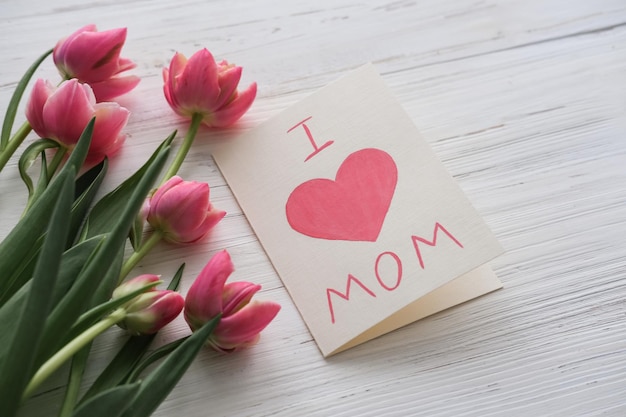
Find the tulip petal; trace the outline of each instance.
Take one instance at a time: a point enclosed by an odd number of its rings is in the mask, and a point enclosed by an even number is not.
[[[53,59],[62,76],[66,79],[76,78],[83,83],[93,84],[99,101],[105,101],[127,92],[136,86],[138,81],[137,77],[126,78],[122,77],[109,83],[105,83],[110,79],[125,71],[135,67],[135,63],[128,59],[119,57],[127,35],[127,28],[121,28],[98,32],[95,25],[88,25],[76,31],[66,38],[59,41],[53,51]]]
[[[114,77],[100,82],[92,83],[90,85],[98,102],[109,101],[134,89],[140,81],[140,77],[131,75],[130,76]]]
[[[116,74],[126,71],[134,68],[138,65],[129,59],[120,57],[118,61],[118,66]]]
[[[233,282],[231,283],[227,283],[224,287],[222,295],[223,305],[223,317],[230,316],[248,304],[251,300],[255,293],[261,289],[260,285],[248,282]]]
[[[184,298],[179,294],[170,290],[154,290],[142,294],[134,299],[126,308],[127,314],[121,326],[127,329],[134,334],[146,335],[155,333],[177,317],[183,308],[184,304]]]
[[[74,38],[66,41],[68,44],[65,55],[63,60],[66,68],[70,70],[72,75],[84,82],[97,82],[102,81],[112,76],[118,72],[118,65],[119,55],[125,41],[127,32],[127,28],[120,28],[99,32],[94,32],[86,31],[79,34]]]
[[[203,323],[208,321],[222,312],[222,290],[227,279],[234,270],[234,266],[227,251],[223,250],[214,255],[205,266],[189,289],[185,302],[185,318],[194,331],[195,328],[190,321],[199,320]]]
[[[223,317],[213,333],[212,339],[222,346],[237,346],[238,344],[248,342],[255,338],[275,317],[281,308],[279,304],[269,301],[254,301],[234,314],[227,317]]]
[[[190,112],[197,112],[202,113],[215,110],[215,104],[220,91],[217,79],[218,75],[218,67],[211,53],[205,47],[190,57],[182,73],[176,76],[175,81],[175,88],[171,93],[176,97],[177,105]],[[169,72],[172,73],[172,67]]]
[[[92,140],[91,144],[91,148],[96,149],[107,149],[111,147],[113,141],[119,137],[121,131],[127,123],[130,113],[127,109],[114,102],[97,103],[94,107],[94,115],[96,118]]]
[[[163,91],[166,99],[169,105],[175,110],[176,110],[171,92],[170,85],[170,75],[169,77],[170,72],[168,68],[163,68],[162,74],[164,83],[163,86]]]
[[[76,143],[85,127],[93,115],[93,106],[95,103],[95,98],[91,89],[88,85],[83,85],[74,79],[65,82],[51,95],[45,104],[43,110],[43,122],[52,137],[71,149]]]
[[[173,176],[162,185],[158,189],[153,195],[151,199],[151,205],[156,205],[167,191],[172,188],[183,182],[182,178],[178,176]]]
[[[234,100],[211,115],[209,115],[203,119],[203,123],[209,126],[216,127],[225,127],[231,125],[241,117],[251,106],[256,96],[257,88],[256,83],[253,83],[245,90],[237,95]]]
[[[157,331],[177,317],[184,308],[184,298],[177,292],[169,290],[160,290],[161,295],[157,301],[150,307],[151,310],[158,312],[159,320],[155,325],[153,332]]]
[[[242,74],[242,67],[236,66],[237,67],[232,67],[220,73],[218,81],[220,86],[220,94],[215,106],[216,109],[218,109],[225,105],[232,98],[235,93]]]
[[[43,120],[43,109],[46,102],[55,90],[55,88],[48,80],[38,79],[33,87],[26,109],[26,118],[35,132],[41,137],[48,137],[49,135]]]
[[[182,241],[189,240],[185,237],[190,233],[192,233],[202,225],[206,216],[206,209],[209,205],[208,188],[208,184],[196,182],[187,182],[169,190],[159,201],[155,209],[157,217],[164,219],[164,223],[169,226],[166,231],[172,233]]]
[[[70,34],[69,36],[58,41],[53,50],[53,60],[55,64],[65,78],[72,78],[73,76],[66,62],[66,58],[71,45],[76,38],[83,32],[94,32],[97,30],[95,24],[91,24],[83,27]]]
[[[227,213],[225,211],[212,208],[211,210],[206,213],[204,220],[201,225],[196,228],[196,238],[190,236],[188,243],[194,243],[201,239],[223,218],[224,218]]]
[[[166,99],[171,107],[179,114],[179,105],[175,94],[176,88],[176,83],[184,69],[188,60],[183,54],[177,52],[171,60],[169,69],[163,68],[164,92]]]
[[[112,141],[109,148],[103,149],[90,150],[85,160],[85,166],[93,166],[101,162],[106,158],[111,158],[118,154],[126,140],[126,135],[120,135]]]
[[[187,64],[188,60],[184,54],[176,52],[170,63],[170,66],[169,70],[173,78],[172,81],[176,81],[177,77],[181,75],[185,68]]]
[[[167,192],[163,194],[157,204],[159,215],[168,218],[168,220],[174,219],[175,221],[179,220],[189,222],[188,216],[183,208],[192,207],[203,203],[202,212],[205,212],[209,199],[209,187],[207,183],[202,183],[194,181],[184,181],[174,186],[169,188]],[[201,221],[193,222],[199,224]]]

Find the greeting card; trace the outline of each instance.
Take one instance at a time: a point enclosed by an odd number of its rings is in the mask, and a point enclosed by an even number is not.
[[[371,65],[367,65],[334,82],[271,119],[216,150],[214,158],[312,334],[324,356],[329,356],[429,315],[500,288],[501,283],[486,263],[502,252],[501,246]]]

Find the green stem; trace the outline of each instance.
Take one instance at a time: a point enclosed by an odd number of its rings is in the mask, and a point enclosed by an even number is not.
[[[89,355],[91,344],[89,344],[82,348],[72,359],[69,378],[63,403],[58,417],[69,417],[73,412],[77,402],[82,379]]]
[[[103,332],[124,319],[126,315],[126,311],[122,308],[119,308],[104,319],[95,324],[86,330],[58,351],[41,366],[30,381],[23,394],[22,401],[31,396],[38,387],[44,381],[65,362],[70,359],[73,355]]]
[[[118,286],[122,281],[130,272],[136,265],[163,237],[163,233],[159,230],[154,230],[152,234],[148,238],[141,246],[138,251],[134,252],[126,261],[122,267],[119,279],[118,280]]]
[[[25,122],[16,132],[13,136],[8,142],[6,147],[0,154],[0,171],[3,169],[13,154],[25,139],[32,129],[31,125],[27,122]]]
[[[191,147],[203,118],[203,115],[199,113],[194,113],[192,117],[189,129],[173,161],[161,182],[161,185],[177,173]]]
[[[67,153],[67,148],[63,146],[60,146],[55,153],[48,167],[47,172],[48,179],[49,181],[57,170],[60,164]]]

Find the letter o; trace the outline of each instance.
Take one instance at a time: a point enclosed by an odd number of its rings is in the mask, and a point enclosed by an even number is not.
[[[375,264],[375,274],[378,281],[381,286],[388,291],[392,291],[396,289],[400,284],[402,277],[402,264],[400,258],[395,253],[388,251],[378,254]],[[379,264],[384,255],[389,255],[395,260],[397,268],[397,275],[396,282],[394,286],[387,286],[383,281],[380,275],[379,270]]]

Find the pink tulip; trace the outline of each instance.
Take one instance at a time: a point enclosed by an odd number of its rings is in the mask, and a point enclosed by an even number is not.
[[[92,24],[79,29],[66,38],[59,41],[53,51],[53,57],[55,64],[63,77],[67,79],[76,78],[81,82],[90,84],[98,101],[106,101],[130,91],[139,83],[140,79],[136,76],[120,76],[119,74],[136,66],[132,61],[120,57],[120,52],[126,39],[127,29],[123,28],[109,30],[101,32],[97,32],[96,26]]]
[[[38,79],[33,88],[26,110],[26,116],[33,129],[40,137],[53,139],[66,148],[71,151],[76,144],[82,132],[92,117],[96,116],[92,140],[87,159],[87,163],[97,163],[101,161],[107,156],[112,156],[120,149],[125,139],[125,135],[120,133],[128,119],[130,112],[116,103],[110,102],[96,103],[95,97],[89,85],[80,83],[75,79],[63,82],[58,89],[46,80]]]
[[[209,199],[209,184],[192,181],[183,181],[179,176],[174,176],[164,183],[144,205],[143,211],[147,213],[147,221],[155,229],[163,233],[163,238],[169,242],[183,244],[194,243],[200,240],[225,216],[226,212],[213,207]]]
[[[195,114],[199,114],[203,116],[202,122],[209,127],[224,127],[232,124],[242,116],[250,107],[256,95],[257,86],[254,82],[244,91],[238,92],[237,87],[241,77],[242,68],[222,61],[218,64],[210,52],[206,49],[202,49],[194,54],[189,60],[181,53],[176,53],[172,59],[169,68],[163,68],[164,94],[169,104],[176,113],[182,116],[190,118]]]
[[[184,305],[184,298],[176,292],[168,290],[157,290],[152,288],[134,298],[122,306],[126,312],[125,319],[117,325],[137,335],[145,335],[155,333],[177,317],[182,310]],[[145,274],[136,277],[120,285],[113,293],[113,298],[119,298],[132,292],[148,284],[159,280],[158,276],[149,274]]]
[[[276,303],[267,301],[250,301],[254,295],[262,286],[247,282],[236,282],[224,284],[234,268],[228,252],[224,250],[212,257],[190,288],[185,300],[184,317],[193,332],[221,313],[221,320],[207,341],[207,346],[221,352],[231,352],[240,348],[248,347],[256,343],[260,336],[260,332],[270,323],[280,310],[280,306]]]

